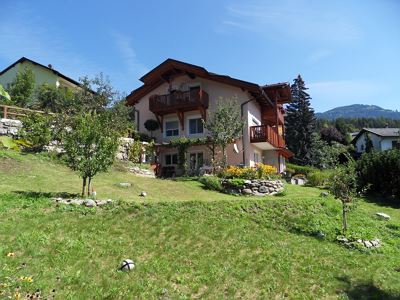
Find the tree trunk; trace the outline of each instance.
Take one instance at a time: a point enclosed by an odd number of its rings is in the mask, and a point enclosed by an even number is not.
[[[343,217],[342,215],[343,221],[343,232],[346,232],[347,230],[347,210],[346,205],[344,202],[342,205],[342,211]]]
[[[225,146],[222,146],[222,165],[223,169],[226,169],[227,163],[226,155],[226,151]]]
[[[91,184],[92,177],[88,177],[88,181],[87,194],[88,198],[90,196],[90,192]]]
[[[83,177],[82,180],[82,191],[81,195],[83,198],[85,194],[86,182],[87,178],[85,177]]]

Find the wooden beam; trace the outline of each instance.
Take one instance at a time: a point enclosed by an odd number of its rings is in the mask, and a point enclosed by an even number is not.
[[[155,114],[156,119],[159,124],[159,125],[161,132],[162,134],[163,132],[163,117],[164,116]]]
[[[182,131],[184,131],[184,112],[180,111],[177,111],[177,113],[180,123]]]

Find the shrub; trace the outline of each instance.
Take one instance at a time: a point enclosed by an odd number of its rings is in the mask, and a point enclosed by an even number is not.
[[[309,173],[319,170],[317,169],[312,167],[306,166],[302,166],[294,164],[288,163],[286,164],[287,168],[288,168],[294,171],[294,174],[305,174],[307,177]]]
[[[373,192],[377,192],[386,196],[390,196],[396,198],[397,204],[400,204],[400,150],[396,149],[380,152],[374,151],[370,153],[364,153],[357,164],[357,169],[359,173],[360,184],[362,188],[369,187],[369,190]]]
[[[243,168],[235,166],[229,166],[227,169],[220,173],[221,177],[229,179],[230,178],[253,179],[259,179],[268,178],[273,175],[277,173],[277,169],[274,167],[269,165],[265,165],[260,163],[255,168],[247,167]]]
[[[233,188],[239,189],[243,188],[244,183],[244,179],[236,178],[232,178],[234,179],[228,179],[227,182],[228,185]]]
[[[131,144],[130,144],[128,152],[128,160],[134,163],[141,163],[142,145],[142,144],[140,141],[136,140]]]
[[[203,184],[206,189],[218,191],[222,191],[223,189],[221,182],[219,178],[214,176],[203,176],[199,178],[199,182]]]
[[[322,171],[318,170],[310,173],[309,174],[307,178],[308,180],[307,184],[311,186],[317,187],[318,186],[325,186],[328,184],[329,180],[332,175],[332,172],[329,170]]]
[[[258,163],[256,167],[258,178],[261,179],[269,178],[271,175],[276,174],[277,174],[277,169],[274,167],[270,165],[266,165],[261,163]]]
[[[49,144],[53,137],[53,132],[52,127],[54,118],[52,116],[43,114],[32,114],[22,119],[23,126],[20,134],[30,145],[30,150],[36,152],[43,151],[44,147]]]

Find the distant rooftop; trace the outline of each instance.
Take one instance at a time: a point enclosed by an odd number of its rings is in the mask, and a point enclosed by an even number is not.
[[[363,128],[363,130],[370,132],[379,136],[386,137],[399,137],[400,135],[400,129],[398,128]]]

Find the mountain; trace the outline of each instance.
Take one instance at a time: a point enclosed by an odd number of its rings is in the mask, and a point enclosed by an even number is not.
[[[378,118],[380,117],[392,119],[400,119],[400,112],[382,108],[376,105],[372,105],[354,104],[355,105],[344,106],[335,108],[322,113],[316,113],[316,117],[322,119],[328,119],[330,120],[340,118]]]

